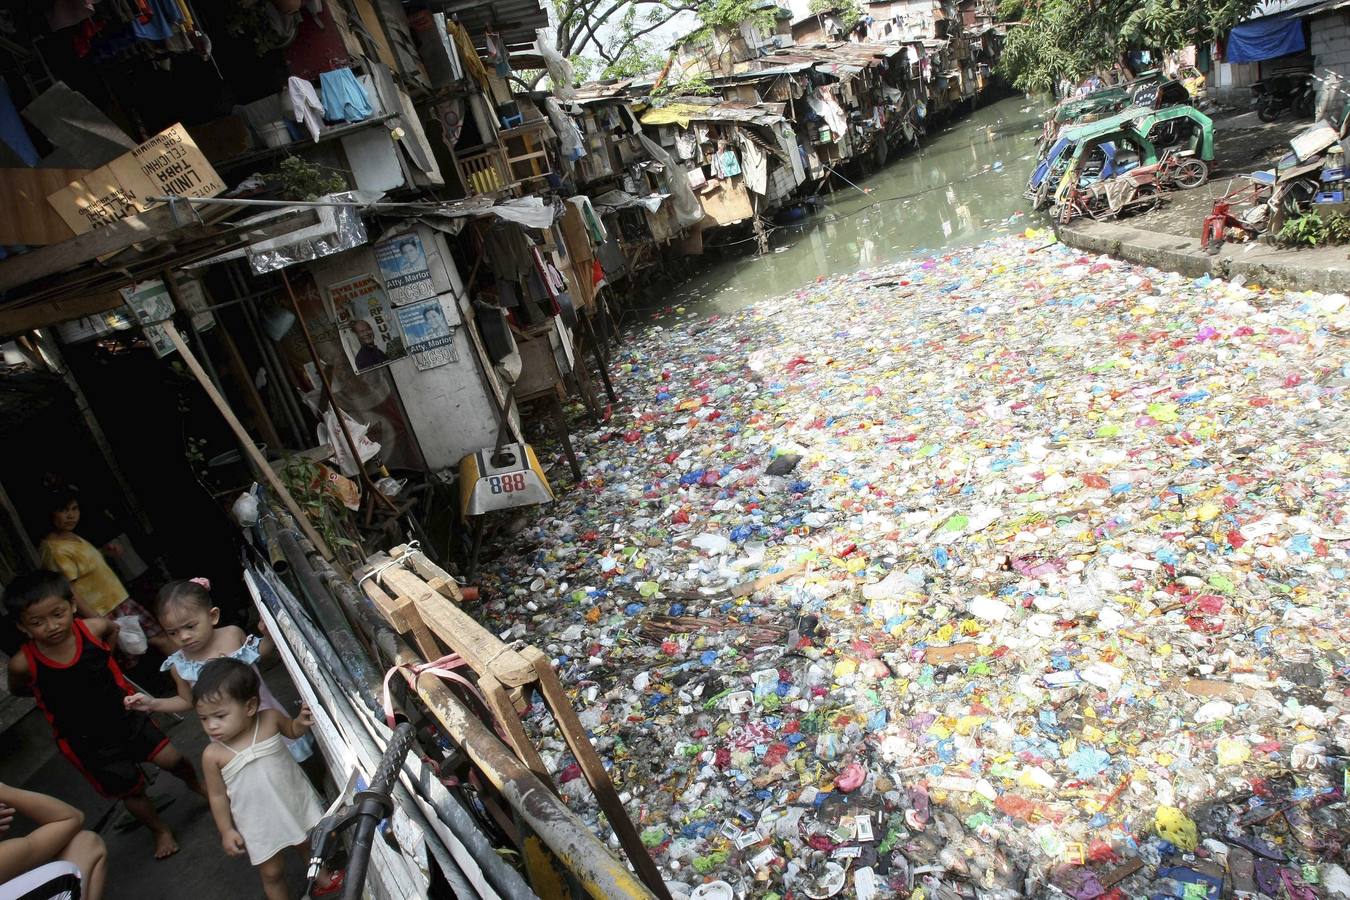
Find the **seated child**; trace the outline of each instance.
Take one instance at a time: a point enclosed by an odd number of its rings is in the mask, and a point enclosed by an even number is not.
[[[307,733],[314,719],[304,705],[294,721],[275,709],[261,709],[260,680],[252,666],[232,658],[217,658],[204,665],[192,690],[196,711],[212,743],[203,751],[202,763],[211,809],[226,853],[235,857],[246,853],[259,872],[267,900],[287,900],[282,850],[298,846],[307,858],[309,832],[324,814],[319,796],[283,743],[283,737],[297,739]]]
[[[153,832],[155,857],[160,860],[178,851],[174,835],[159,817],[145,791],[145,780],[138,763],[151,762],[179,778],[193,791],[204,793],[191,764],[176,750],[147,714],[125,708],[124,698],[134,692],[114,660],[111,648],[116,639],[117,624],[105,618],[77,619],[73,592],[65,576],[41,569],[15,578],[4,593],[6,608],[28,640],[8,663],[9,690],[15,694],[32,695],[50,722],[59,749],[103,797],[122,799],[129,813]]]

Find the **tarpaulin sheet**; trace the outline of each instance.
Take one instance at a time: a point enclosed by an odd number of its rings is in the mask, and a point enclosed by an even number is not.
[[[671,103],[664,106],[649,108],[641,117],[640,122],[645,125],[662,125],[677,124],[682,128],[687,128],[691,119],[705,117],[709,107],[695,104],[681,103]]]
[[[1301,18],[1279,18],[1271,17],[1241,23],[1232,29],[1226,46],[1225,61],[1231,63],[1252,63],[1301,52],[1306,49]]]

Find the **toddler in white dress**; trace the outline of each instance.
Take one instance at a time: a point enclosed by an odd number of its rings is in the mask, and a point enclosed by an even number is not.
[[[299,846],[307,858],[309,832],[324,812],[318,795],[283,742],[284,738],[297,739],[308,732],[313,720],[309,708],[303,706],[294,720],[277,710],[261,708],[260,681],[253,667],[239,660],[223,656],[204,664],[191,691],[196,711],[212,743],[205,749],[201,762],[211,810],[227,854],[236,856],[246,854],[260,875],[267,900],[287,899],[282,850]]]

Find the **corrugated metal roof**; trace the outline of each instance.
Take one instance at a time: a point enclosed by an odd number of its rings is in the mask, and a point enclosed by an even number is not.
[[[510,51],[526,49],[534,42],[536,29],[548,27],[548,15],[540,0],[430,0],[431,9],[455,16],[476,42],[480,44],[483,33],[489,30],[499,33]]]

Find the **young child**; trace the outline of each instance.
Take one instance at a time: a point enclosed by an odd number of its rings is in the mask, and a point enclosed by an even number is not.
[[[160,860],[179,850],[174,837],[145,793],[145,780],[138,764],[149,761],[179,778],[193,791],[204,794],[194,770],[145,713],[127,709],[123,699],[133,691],[114,659],[111,649],[118,626],[108,618],[78,619],[71,585],[62,574],[39,570],[15,578],[5,592],[4,603],[27,641],[7,665],[10,693],[33,695],[52,727],[59,749],[103,797],[121,799],[130,813],[154,834],[154,856]]]
[[[205,663],[191,692],[202,726],[213,742],[203,752],[202,763],[212,814],[219,830],[225,852],[233,857],[246,853],[260,875],[267,900],[287,899],[282,850],[299,846],[306,857],[309,831],[324,814],[318,795],[284,745],[283,737],[297,739],[308,731],[314,719],[304,705],[294,721],[274,709],[261,709],[260,681],[254,668],[236,659],[218,658]]]
[[[192,690],[204,665],[216,658],[231,658],[252,666],[259,677],[261,708],[286,712],[262,680],[256,664],[260,657],[270,654],[272,646],[271,638],[248,635],[238,626],[220,626],[220,611],[211,598],[209,581],[201,577],[168,583],[160,590],[156,604],[156,614],[167,635],[179,647],[164,662],[161,670],[171,672],[178,694],[169,698],[153,698],[139,692],[126,698],[127,708],[146,712],[183,713],[193,709]],[[300,740],[286,740],[287,748],[298,761],[304,761],[313,754],[312,737],[306,736]]]
[[[87,619],[104,616],[113,619],[123,616],[136,616],[150,643],[167,656],[175,648],[150,612],[131,597],[128,591],[98,548],[74,532],[80,521],[81,514],[78,491],[67,485],[51,492],[48,507],[53,530],[43,538],[39,546],[42,567],[63,573],[70,583],[79,614]]]

